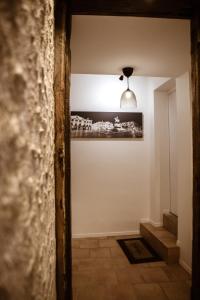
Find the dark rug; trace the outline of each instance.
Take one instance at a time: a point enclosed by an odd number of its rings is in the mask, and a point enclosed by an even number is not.
[[[140,238],[125,239],[117,240],[117,241],[131,264],[137,264],[141,263],[150,262],[163,261],[160,257],[155,251],[143,238],[139,237]]]

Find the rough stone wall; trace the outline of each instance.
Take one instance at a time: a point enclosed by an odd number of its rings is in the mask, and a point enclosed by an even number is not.
[[[27,300],[31,299],[44,300],[55,300],[55,248],[54,169],[54,101],[53,92],[54,46],[53,42],[54,22],[54,0],[0,0],[0,7],[0,300]]]

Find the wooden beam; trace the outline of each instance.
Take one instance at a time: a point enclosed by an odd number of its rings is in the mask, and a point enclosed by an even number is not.
[[[191,26],[192,56],[192,83],[193,105],[193,253],[192,276],[192,290],[191,288],[192,296],[192,300],[196,300],[200,299],[200,14],[198,9],[196,9],[196,13],[192,19]]]
[[[56,278],[57,300],[72,300],[72,279],[71,256],[71,219],[70,196],[70,146],[69,101],[70,83],[69,85],[70,71],[70,18],[68,2],[65,0],[57,0],[55,4],[55,39],[54,43],[55,47],[54,76],[55,117],[55,198],[56,220]]]
[[[99,15],[122,16],[138,16],[151,17],[174,18],[191,18],[192,14],[192,7],[191,0],[155,0],[95,0],[72,0],[72,14],[77,15]]]

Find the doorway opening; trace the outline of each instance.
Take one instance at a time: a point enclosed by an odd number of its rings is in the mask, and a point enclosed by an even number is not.
[[[184,73],[189,71],[190,55],[190,46],[189,21],[183,20],[168,20],[133,18],[105,17],[97,17],[75,16],[72,23],[72,70],[71,93],[71,105],[72,111],[119,111],[117,99],[120,94],[118,77],[124,60],[129,59],[125,64],[136,63],[137,58],[143,62],[146,51],[148,38],[143,35],[148,30],[142,30],[142,26],[131,26],[132,21],[144,23],[152,21],[154,30],[158,29],[162,37],[161,26],[154,26],[158,22],[164,22],[165,26],[172,24],[172,31],[165,29],[165,38],[169,37],[173,39],[163,45],[165,50],[158,51],[160,40],[152,42],[156,46],[151,49],[152,44],[148,43],[148,55],[155,55],[157,62],[153,64],[152,59],[146,59],[146,71],[140,73],[138,64],[138,76],[133,78],[133,84],[136,92],[139,96],[139,111],[143,112],[144,130],[144,138],[140,141],[128,141],[72,140],[72,236],[79,238],[89,238],[119,235],[127,235],[139,234],[139,222],[149,222],[156,227],[162,225],[162,213],[167,209],[177,213],[175,190],[176,184],[173,183],[177,178],[175,163],[175,139],[174,135],[175,131],[173,101],[173,95],[167,95],[168,99],[163,105],[167,107],[167,112],[157,97],[161,86],[166,85],[168,81],[178,80]],[[186,26],[186,55],[182,60],[189,64],[185,67],[180,62],[181,69],[177,70],[182,54],[175,59],[177,52],[172,50],[172,62],[174,74],[170,74],[170,63],[166,64],[166,58],[161,60],[163,65],[167,64],[168,70],[157,71],[155,65],[161,66],[158,54],[169,53],[165,45],[173,45],[174,27],[178,30],[179,26],[174,26],[174,22]],[[140,56],[134,55],[134,59],[129,56],[128,47],[125,47],[126,55],[120,55],[121,61],[117,62],[118,50],[116,39],[109,38],[107,33],[113,28],[105,23],[112,21],[114,30],[118,32],[119,41],[124,45],[125,40],[122,23],[116,30],[117,24],[114,22],[117,20],[127,25],[132,35],[139,28],[140,41],[133,38],[134,43],[138,46],[141,42]],[[191,224],[189,235],[188,260],[190,265],[182,263],[187,270],[191,272],[191,251],[192,247],[191,230]],[[168,146],[161,151],[160,150],[166,143],[167,136],[161,136],[161,126],[155,127],[159,123],[168,129]],[[83,243],[78,252],[83,255],[96,252],[86,247],[88,241]],[[192,209],[192,195],[190,190],[189,198],[190,212]],[[163,125],[163,120],[159,111],[163,111],[167,123]],[[107,43],[101,41],[101,34],[106,36]],[[112,44],[113,49],[109,52],[106,46]],[[179,32],[174,40],[177,48],[177,38],[181,36]],[[129,47],[135,50],[136,47],[130,47],[130,38],[128,38]],[[112,64],[114,60],[115,71],[112,71]],[[103,25],[107,28],[107,32],[103,30]],[[190,108],[190,96],[187,100]],[[155,32],[151,31],[152,36],[156,36]],[[74,242],[75,248],[80,243]],[[162,160],[161,155],[165,156],[165,161]],[[98,35],[98,43],[94,38]],[[190,147],[192,141],[190,131]],[[169,205],[165,207],[165,199]],[[93,242],[94,249],[97,241]],[[189,76],[186,81],[189,85]],[[165,165],[168,157],[168,166]],[[102,46],[106,49],[103,53]],[[158,139],[163,137],[163,142]],[[156,107],[156,101],[160,104]],[[181,241],[178,243],[182,248]],[[183,41],[179,45],[184,45]],[[184,46],[180,51],[184,51]],[[189,113],[191,118],[191,109]]]

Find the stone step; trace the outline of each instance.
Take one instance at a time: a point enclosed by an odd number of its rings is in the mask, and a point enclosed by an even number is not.
[[[178,217],[175,215],[171,213],[164,213],[163,216],[163,225],[166,229],[177,237],[178,225]]]
[[[179,263],[180,248],[176,245],[176,237],[165,229],[164,227],[156,227],[149,223],[141,223],[140,226],[140,232],[143,237],[155,251],[159,254],[161,258],[169,264]]]

